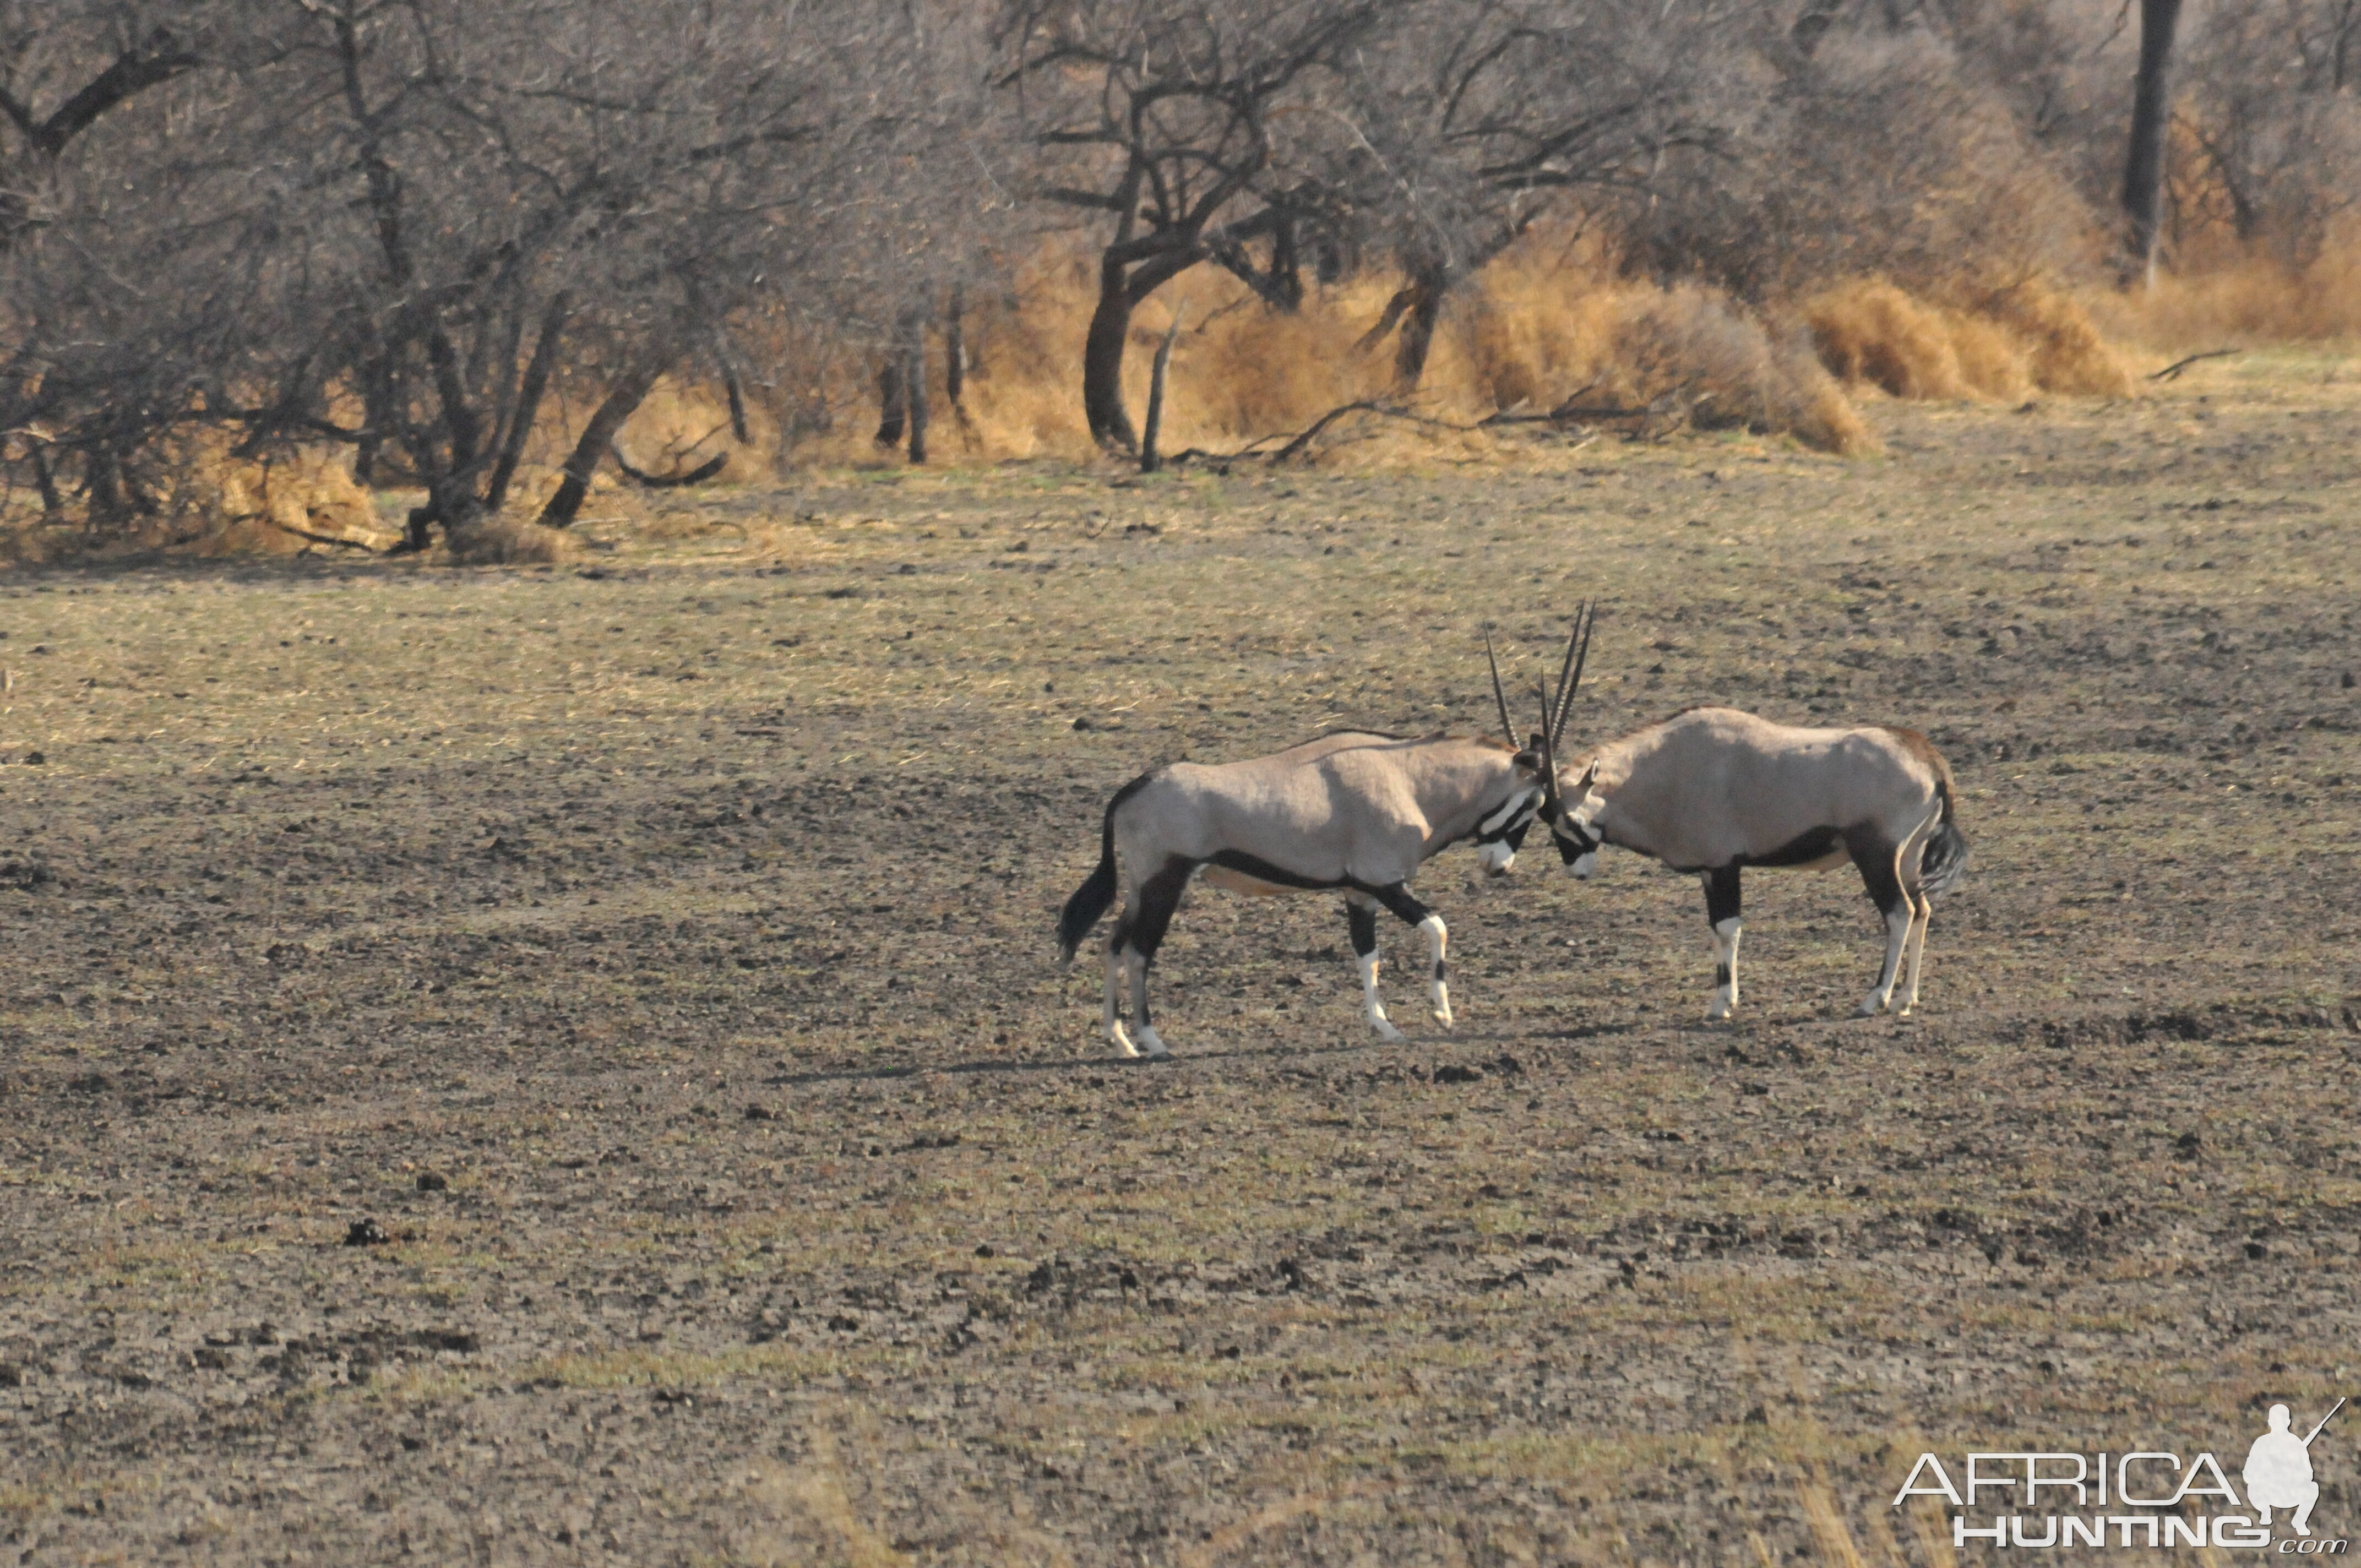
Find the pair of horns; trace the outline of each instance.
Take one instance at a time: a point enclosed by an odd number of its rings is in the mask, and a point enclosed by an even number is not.
[[[1595,604],[1587,600],[1577,609],[1554,692],[1536,687],[1543,698],[1542,746],[1549,789],[1555,794],[1554,746],[1562,738],[1584,668],[1596,615]],[[1488,630],[1485,641],[1496,705],[1505,738],[1512,749],[1521,749],[1509,709]]]

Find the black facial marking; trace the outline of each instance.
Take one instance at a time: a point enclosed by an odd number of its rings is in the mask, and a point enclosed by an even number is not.
[[[1539,811],[1540,802],[1528,795],[1498,830],[1483,830],[1480,820],[1477,829],[1468,836],[1479,845],[1507,840],[1513,848],[1521,846],[1524,834]]]
[[[1594,852],[1605,842],[1603,835],[1569,817],[1561,817],[1551,823],[1553,839],[1565,863],[1570,866],[1586,854]]]

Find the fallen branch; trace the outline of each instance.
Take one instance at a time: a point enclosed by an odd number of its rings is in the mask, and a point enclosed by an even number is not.
[[[619,445],[610,443],[609,449],[620,470],[628,477],[645,488],[679,488],[697,485],[713,477],[727,465],[729,454],[725,453],[717,455],[692,470],[669,476],[655,475],[635,468],[623,455]]]
[[[1342,405],[1330,411],[1269,457],[1269,461],[1275,465],[1286,462],[1300,455],[1334,422],[1348,414],[1364,411],[1384,413],[1399,412],[1373,400],[1361,400]]]
[[[2151,381],[2177,379],[2180,374],[2191,366],[2205,360],[2234,356],[2241,352],[2234,348],[2225,348],[2190,356],[2147,377]]]
[[[350,537],[320,533],[308,529],[297,527],[268,514],[258,514],[256,519],[281,531],[313,542],[358,549],[372,554],[399,553],[390,549],[383,550],[374,543]]]
[[[1564,403],[1545,413],[1524,414],[1514,411],[1521,403],[1468,424],[1417,413],[1399,406],[1374,400],[1352,401],[1331,410],[1273,453],[1265,454],[1259,449],[1283,437],[1278,433],[1260,436],[1232,453],[1216,453],[1191,447],[1163,460],[1170,466],[1194,461],[1221,465],[1260,456],[1276,465],[1297,457],[1334,422],[1352,413],[1367,413],[1455,433],[1470,433],[1510,424],[1565,424],[1583,418],[1647,418],[1651,409],[1588,408]]]

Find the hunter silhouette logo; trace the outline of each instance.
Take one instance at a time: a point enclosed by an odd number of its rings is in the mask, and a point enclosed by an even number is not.
[[[2260,1525],[2268,1527],[2273,1508],[2293,1508],[2291,1525],[2299,1536],[2310,1537],[2309,1519],[2321,1490],[2313,1477],[2310,1453],[2310,1445],[2346,1400],[2342,1398],[2304,1438],[2297,1439],[2290,1431],[2290,1411],[2285,1404],[2272,1404],[2268,1414],[2269,1430],[2254,1441],[2242,1472],[2251,1505],[2256,1508]]]
[[[2213,1453],[2200,1453],[2185,1462],[2179,1453],[2159,1450],[2089,1453],[2021,1451],[1966,1453],[1957,1482],[1936,1453],[1920,1453],[1891,1506],[1904,1508],[1913,1497],[1939,1497],[1950,1506],[1953,1546],[1984,1543],[1999,1548],[2108,1547],[2248,1549],[2290,1555],[2344,1555],[2348,1541],[2313,1538],[2310,1522],[2322,1491],[2313,1468],[2313,1445],[2346,1401],[2342,1398],[2305,1435],[2296,1435],[2289,1406],[2274,1403],[2267,1411],[2268,1430],[2253,1441],[2241,1473],[2244,1498]],[[2274,1541],[2274,1513],[2283,1513],[2290,1534]],[[2003,1510],[1983,1520],[1973,1517],[1993,1508]]]

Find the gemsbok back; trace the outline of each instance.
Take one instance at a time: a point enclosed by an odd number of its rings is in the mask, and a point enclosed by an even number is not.
[[[1748,868],[1828,869],[1851,861],[1886,927],[1885,960],[1859,1013],[1906,1014],[1916,1005],[1931,899],[1954,888],[1967,867],[1971,847],[1955,821],[1954,786],[1949,765],[1923,733],[1892,727],[1794,728],[1724,707],[1687,710],[1601,747],[1566,765],[1578,779],[1554,793],[1543,814],[1564,860],[1578,878],[1593,874],[1599,847],[1613,844],[1701,876],[1716,951],[1717,991],[1709,1017],[1730,1017],[1737,1003],[1741,872]],[[1542,745],[1553,766],[1575,687],[1564,680],[1547,707],[1550,727]],[[1590,620],[1578,616],[1576,636],[1587,652]],[[1894,999],[1906,960],[1908,981],[1897,1006]]]
[[[1191,878],[1245,894],[1341,892],[1365,993],[1365,1014],[1371,1030],[1384,1041],[1403,1038],[1388,1018],[1378,991],[1377,910],[1382,908],[1424,932],[1429,943],[1433,1016],[1449,1027],[1445,922],[1409,890],[1422,862],[1453,843],[1473,839],[1488,874],[1503,874],[1548,794],[1542,758],[1512,743],[1438,734],[1411,739],[1369,731],[1338,731],[1269,756],[1217,765],[1177,763],[1143,774],[1117,791],[1104,810],[1099,865],[1064,905],[1059,928],[1062,961],[1068,962],[1116,897],[1120,867],[1122,906],[1105,949],[1104,1024],[1109,1040],[1122,1056],[1170,1054],[1152,1025],[1148,992],[1148,970]],[[1122,1019],[1118,991],[1127,971],[1136,1041]]]

